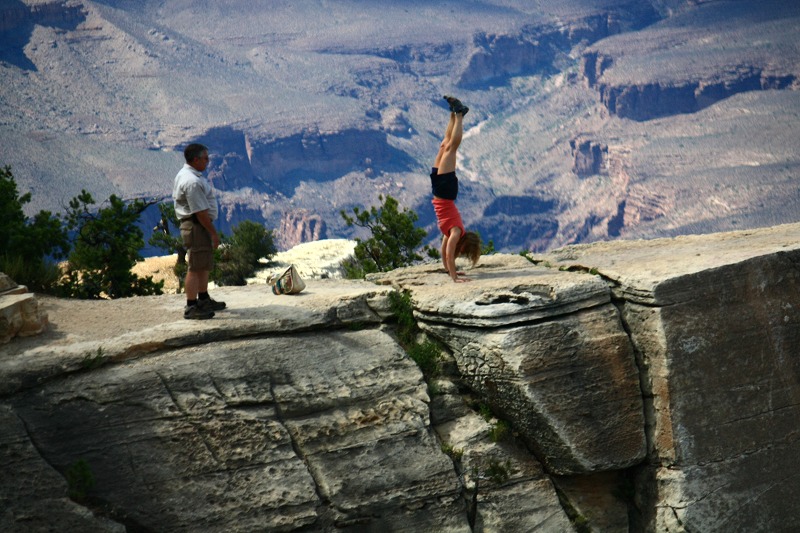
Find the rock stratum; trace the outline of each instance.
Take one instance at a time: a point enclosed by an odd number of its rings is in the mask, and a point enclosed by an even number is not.
[[[244,0],[191,5],[182,0],[128,2],[117,0],[4,0],[0,6],[0,165],[10,165],[22,193],[32,192],[28,216],[43,208],[61,214],[68,200],[86,188],[99,203],[114,194],[122,198],[168,198],[184,145],[195,140],[211,147],[210,177],[220,196],[222,231],[244,220],[257,220],[274,230],[281,250],[316,239],[361,237],[358,229],[347,226],[339,212],[378,205],[380,196],[392,195],[405,207],[416,211],[432,242],[438,239],[427,176],[442,137],[447,114],[442,94],[456,94],[471,107],[459,155],[460,207],[466,224],[503,251],[544,250],[597,240],[651,238],[772,226],[797,221],[800,138],[800,51],[796,36],[800,27],[800,3],[783,0],[494,0],[412,5],[384,0],[363,3],[302,0],[276,5]],[[142,224],[146,239],[157,218],[155,207]]]
[[[0,462],[6,475],[0,480],[0,528],[4,531],[80,530],[85,531],[587,531],[794,531],[800,526],[794,506],[800,494],[800,476],[795,472],[800,446],[800,224],[754,230],[646,241],[621,241],[569,246],[536,256],[489,255],[467,273],[473,281],[454,285],[437,264],[418,265],[359,281],[310,279],[300,296],[274,296],[264,284],[214,290],[230,307],[205,323],[182,320],[182,298],[176,295],[93,302],[40,298],[51,325],[40,335],[14,339],[0,348]],[[440,344],[444,356],[441,375],[428,381],[396,341],[391,293],[409,290],[414,316],[424,337]]]

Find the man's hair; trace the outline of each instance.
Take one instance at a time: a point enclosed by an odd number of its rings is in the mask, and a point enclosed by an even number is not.
[[[481,253],[481,241],[479,236],[474,232],[465,232],[458,242],[456,250],[456,257],[467,257],[472,262],[473,266],[478,263]]]
[[[184,156],[187,163],[190,163],[203,154],[203,153],[208,151],[207,147],[201,144],[197,143],[192,143],[187,146],[184,150]]]

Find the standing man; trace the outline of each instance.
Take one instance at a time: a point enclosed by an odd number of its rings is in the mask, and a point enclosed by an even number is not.
[[[180,221],[180,232],[185,247],[188,251],[188,269],[185,280],[185,289],[187,304],[184,311],[184,319],[208,319],[214,317],[216,311],[224,309],[227,304],[211,299],[208,293],[209,274],[213,267],[213,252],[220,244],[219,236],[213,224],[218,215],[217,201],[210,183],[203,175],[209,163],[208,149],[203,144],[188,144],[184,151],[186,163],[175,177],[173,192],[175,212]]]

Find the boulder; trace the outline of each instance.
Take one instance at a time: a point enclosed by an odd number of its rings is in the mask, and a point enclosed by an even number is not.
[[[0,272],[0,344],[6,343],[16,336],[27,336],[39,334],[47,327],[48,321],[47,314],[41,311],[37,300],[32,293],[28,293],[27,287],[18,285],[7,275]]]

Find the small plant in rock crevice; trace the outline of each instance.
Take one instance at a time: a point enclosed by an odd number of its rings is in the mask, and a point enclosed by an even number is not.
[[[82,367],[87,370],[93,370],[100,367],[107,362],[108,356],[105,355],[102,347],[98,347],[95,353],[90,352],[92,351],[87,352],[81,362]]]
[[[502,462],[496,459],[490,459],[488,464],[483,473],[489,480],[498,485],[507,482],[513,472],[512,471],[511,461],[509,460]]]
[[[441,448],[443,452],[447,455],[454,461],[459,461],[463,458],[464,450],[459,448],[455,448],[450,444],[442,443]]]
[[[489,431],[489,437],[491,441],[496,443],[501,441],[505,439],[509,434],[509,424],[503,420],[497,420],[491,427]]]
[[[87,461],[83,459],[79,459],[68,467],[65,474],[68,488],[68,497],[74,501],[80,503],[84,502],[88,496],[88,492],[94,487],[95,482],[94,477]]]
[[[390,307],[397,320],[397,334],[399,342],[411,359],[418,365],[426,379],[430,380],[438,375],[440,371],[441,349],[436,341],[428,340],[419,343],[418,337],[420,332],[413,314],[410,291],[396,291],[389,294]]]

